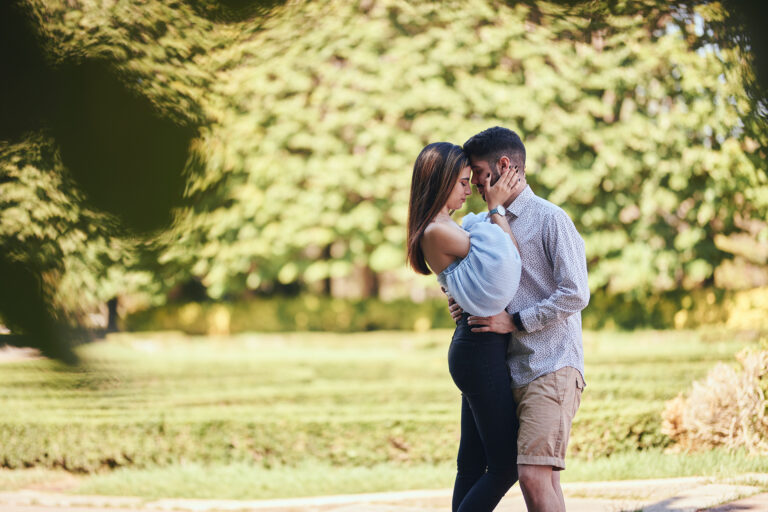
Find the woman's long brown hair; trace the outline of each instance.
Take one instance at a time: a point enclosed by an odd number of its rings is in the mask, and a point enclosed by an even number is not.
[[[419,154],[414,164],[409,205],[407,241],[407,259],[412,268],[419,273],[427,275],[431,273],[425,260],[421,245],[421,238],[426,228],[437,215],[448,199],[459,177],[461,169],[470,164],[468,158],[459,146],[445,142],[438,142],[427,145]]]

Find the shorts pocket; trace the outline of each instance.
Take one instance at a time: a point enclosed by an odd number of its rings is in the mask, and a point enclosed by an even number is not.
[[[568,386],[568,379],[567,368],[563,368],[553,373],[553,380],[558,404],[562,406],[564,402]]]
[[[574,370],[575,376],[574,398],[573,403],[571,418],[574,417],[580,405],[583,390],[585,386],[585,383],[582,376],[580,372]]]
[[[580,390],[580,391],[584,389],[585,387],[585,382],[581,374],[577,369],[573,372],[575,373],[576,383],[576,388]]]

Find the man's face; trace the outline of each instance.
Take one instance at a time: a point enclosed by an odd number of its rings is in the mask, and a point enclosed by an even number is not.
[[[472,157],[470,160],[470,165],[472,173],[471,183],[475,185],[477,189],[480,193],[484,200],[486,200],[484,189],[484,184],[486,179],[489,174],[491,178],[490,181],[491,185],[497,181],[500,175],[494,164],[493,170],[490,166],[487,161]]]

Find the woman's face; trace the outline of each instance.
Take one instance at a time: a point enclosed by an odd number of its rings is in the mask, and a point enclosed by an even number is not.
[[[446,203],[446,206],[451,210],[457,210],[461,208],[466,200],[466,199],[471,193],[470,177],[471,171],[470,166],[465,166],[460,172],[459,177],[452,190]]]

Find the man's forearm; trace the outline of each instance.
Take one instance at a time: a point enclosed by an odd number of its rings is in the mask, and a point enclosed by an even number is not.
[[[552,322],[562,320],[573,314],[581,312],[588,304],[590,295],[587,287],[581,289],[569,290],[568,293],[563,293],[559,290],[545,300],[530,307],[519,311],[520,323],[524,331],[529,332],[537,331],[545,327]]]

